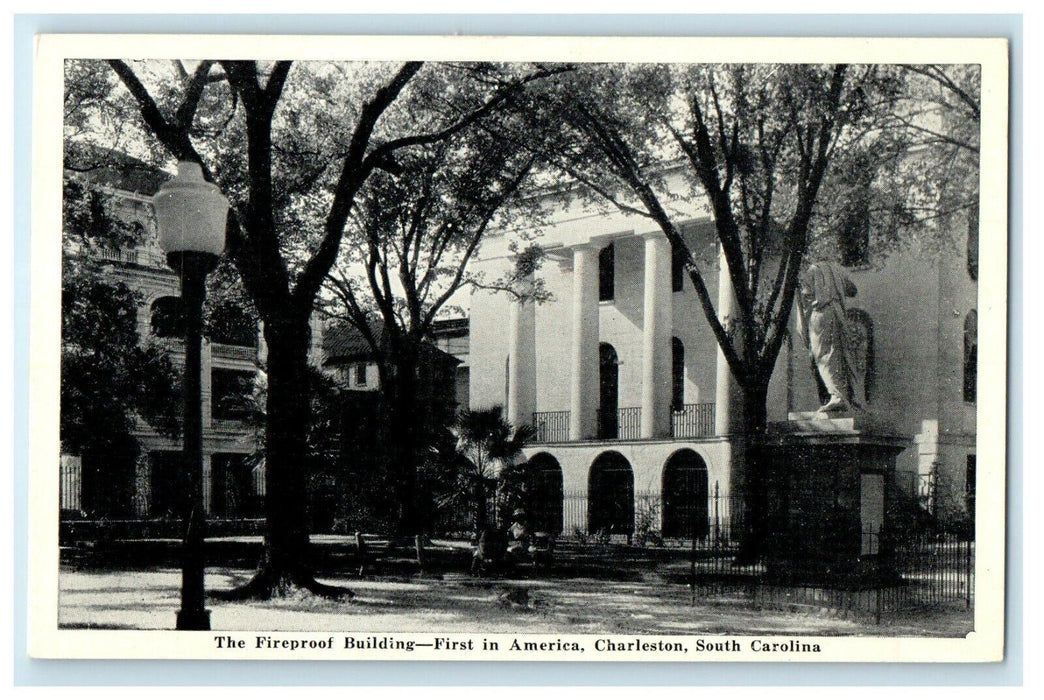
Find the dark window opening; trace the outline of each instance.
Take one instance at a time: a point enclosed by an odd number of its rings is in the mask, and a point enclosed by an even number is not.
[[[684,404],[685,352],[683,342],[676,337],[672,339],[672,385],[671,404],[672,410],[676,411],[680,410]]]
[[[683,248],[672,245],[672,258],[671,262],[672,282],[672,292],[679,292],[683,290],[684,280],[686,276],[685,263],[687,256],[687,251]]]
[[[249,417],[252,412],[252,396],[254,385],[254,373],[247,371],[224,369],[212,369],[212,417],[219,420],[228,419],[241,419]]]
[[[364,363],[360,363],[355,366],[355,382],[357,386],[365,386],[367,383],[367,365]]]
[[[609,244],[599,252],[599,301],[610,301],[614,299],[615,291],[615,255],[614,244]]]
[[[185,334],[185,313],[182,298],[169,296],[159,298],[152,304],[151,323],[152,334],[160,338],[183,338]]]
[[[964,324],[964,353],[963,376],[963,397],[965,402],[976,402],[977,366],[977,312],[973,309],[967,314]]]

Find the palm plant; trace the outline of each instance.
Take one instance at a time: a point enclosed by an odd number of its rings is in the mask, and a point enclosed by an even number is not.
[[[454,428],[461,468],[458,483],[461,495],[472,500],[475,533],[480,533],[489,525],[488,502],[490,492],[497,493],[504,471],[518,460],[524,447],[536,434],[530,425],[513,426],[502,417],[502,411],[499,406],[486,409],[463,410],[459,415]]]

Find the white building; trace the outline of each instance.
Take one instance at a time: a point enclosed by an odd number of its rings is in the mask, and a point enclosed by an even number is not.
[[[549,257],[538,274],[554,298],[545,304],[517,303],[505,295],[476,290],[470,302],[470,406],[477,408],[503,404],[512,423],[532,423],[539,437],[525,453],[543,475],[539,491],[549,503],[531,517],[548,530],[630,532],[643,503],[653,501],[659,526],[666,536],[683,536],[713,520],[733,489],[732,440],[740,429],[734,383],[690,283],[672,261],[671,245],[651,220],[617,211],[594,211],[578,203],[564,203],[537,239]],[[909,492],[925,487],[933,473],[938,494],[962,505],[974,497],[975,443],[975,270],[963,254],[968,229],[952,232],[960,251],[929,254],[914,249],[891,257],[881,270],[859,265],[848,270],[859,291],[848,307],[867,338],[871,412],[885,416],[914,441],[899,459],[899,486]],[[796,340],[784,344],[771,383],[768,403],[769,421],[787,421],[789,411],[811,411],[820,405],[806,349]],[[731,293],[727,278],[719,275],[717,244],[709,211],[693,206],[676,214],[722,317],[729,312]],[[503,232],[487,240],[474,269],[493,278],[511,266],[511,232]],[[568,500],[586,501],[586,506],[569,509]],[[967,249],[976,252],[977,233]]]

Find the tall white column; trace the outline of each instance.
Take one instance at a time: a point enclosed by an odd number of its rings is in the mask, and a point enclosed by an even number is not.
[[[582,245],[573,249],[573,300],[571,373],[571,408],[569,430],[570,440],[594,438],[597,432],[598,372],[598,249],[591,245]]]
[[[719,345],[717,353],[715,409],[715,431],[717,435],[726,435],[741,432],[743,428],[742,397],[739,386],[732,374],[724,354]],[[719,247],[718,294],[718,317],[723,323],[735,322],[739,309],[729,275],[726,259]],[[734,341],[734,346],[739,350],[740,342]]]
[[[668,435],[670,426],[670,405],[671,371],[670,360],[672,323],[671,256],[670,243],[660,231],[641,235],[645,242],[643,334],[643,346],[641,418],[641,438],[653,438]]]
[[[531,424],[536,401],[535,304],[530,300],[512,301],[509,314],[510,341],[509,381],[507,401],[507,418],[512,425]]]

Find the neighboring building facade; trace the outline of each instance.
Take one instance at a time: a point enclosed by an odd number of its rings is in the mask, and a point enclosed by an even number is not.
[[[675,537],[706,530],[708,520],[728,518],[726,494],[734,493],[733,440],[742,429],[736,387],[695,294],[665,236],[649,220],[617,212],[592,211],[565,200],[537,239],[548,255],[539,275],[553,298],[545,304],[519,303],[504,295],[475,290],[470,303],[470,405],[474,408],[503,404],[512,423],[531,423],[538,439],[526,452],[542,484],[538,490],[552,501],[533,517],[550,530],[629,533],[634,527],[638,495],[656,502],[662,534]],[[866,355],[870,411],[891,420],[913,443],[899,456],[897,480],[901,488],[967,506],[974,501],[975,438],[976,282],[973,267],[977,225],[973,222],[953,234],[963,254],[966,235],[971,237],[967,261],[961,253],[910,251],[890,257],[882,269],[872,269],[856,254],[847,269],[859,292],[848,306]],[[771,383],[767,407],[770,421],[786,421],[790,412],[814,410],[821,405],[806,349],[793,333],[781,351]],[[676,216],[724,318],[734,303],[727,276],[719,275],[718,248],[709,212],[694,206]],[[489,238],[474,269],[494,278],[511,266],[510,232]],[[570,497],[586,500],[586,508],[562,508],[561,501]]]
[[[380,377],[375,353],[362,333],[347,323],[334,323],[322,330],[322,356],[321,365],[336,381],[342,390],[372,393],[380,390]],[[422,344],[418,370],[419,403],[424,409],[446,425],[450,424],[459,404],[458,384],[458,368],[462,361],[439,346],[449,346],[448,341],[437,336],[433,341]],[[383,325],[378,324],[374,334],[379,344],[384,342]],[[464,321],[464,355],[466,358],[467,325]],[[460,342],[452,344],[452,349],[460,350]],[[454,330],[454,335],[460,337],[460,333]]]
[[[221,319],[205,337],[201,348],[204,498],[207,515],[218,518],[261,518],[264,487],[263,465],[254,460],[257,444],[256,430],[247,418],[264,347],[257,323],[231,303],[221,309]],[[103,173],[96,182],[111,191],[120,218],[141,227],[149,244],[94,254],[109,266],[112,277],[140,294],[142,301],[137,313],[138,332],[142,342],[158,341],[166,346],[176,367],[184,363],[184,328],[181,312],[180,283],[156,243],[151,198],[166,176],[139,163],[134,175]],[[118,503],[103,514],[91,502],[90,489],[84,489],[84,467],[78,455],[62,454],[60,508],[66,517],[164,518],[176,515],[178,494],[183,493],[180,439],[170,440],[140,421],[135,436],[142,447],[132,470],[110,470],[105,478],[132,480],[130,484],[112,484],[106,487],[128,495],[127,503]]]

